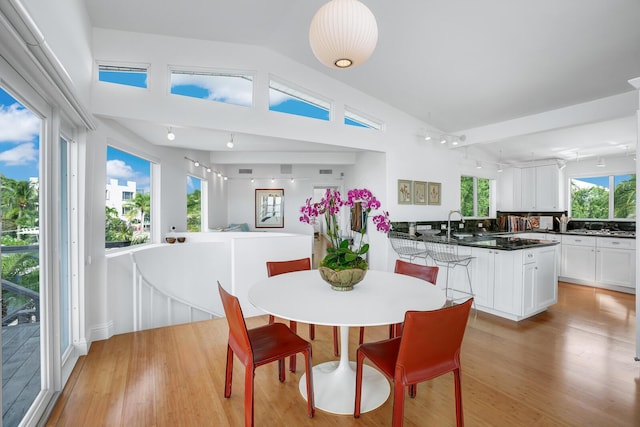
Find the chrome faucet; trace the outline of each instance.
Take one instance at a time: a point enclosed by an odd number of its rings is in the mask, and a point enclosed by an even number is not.
[[[447,242],[451,241],[450,240],[451,228],[451,218],[454,213],[457,213],[460,217],[462,223],[464,224],[464,219],[462,214],[460,210],[451,210],[448,215],[447,230]]]

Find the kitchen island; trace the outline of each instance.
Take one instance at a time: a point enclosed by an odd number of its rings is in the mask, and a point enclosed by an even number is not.
[[[514,237],[495,235],[482,235],[449,240],[441,236],[425,237],[426,240],[453,246],[454,251],[459,255],[471,256],[472,260],[468,266],[476,306],[478,310],[512,320],[517,321],[530,317],[543,311],[557,302],[558,265],[558,242],[541,239],[523,239]],[[449,270],[449,289],[454,299],[463,298],[469,292],[467,274],[464,267],[456,266]],[[441,267],[436,286],[445,288],[447,275],[446,267]],[[427,258],[428,263],[433,264],[432,258]]]

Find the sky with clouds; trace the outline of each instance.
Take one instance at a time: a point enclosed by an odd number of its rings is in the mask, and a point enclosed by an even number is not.
[[[39,147],[39,139],[41,120],[0,87],[0,173],[10,178],[20,180],[27,180],[31,177],[38,177]]]

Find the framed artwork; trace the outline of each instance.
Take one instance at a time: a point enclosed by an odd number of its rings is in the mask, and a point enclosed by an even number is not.
[[[398,204],[412,204],[412,181],[408,180],[398,180]]]
[[[279,189],[255,189],[255,228],[284,228],[284,189]]]
[[[413,181],[413,203],[417,205],[427,205],[427,182],[419,181]]]
[[[441,205],[441,183],[431,182],[427,182],[427,189],[428,193],[427,197],[429,205]]]

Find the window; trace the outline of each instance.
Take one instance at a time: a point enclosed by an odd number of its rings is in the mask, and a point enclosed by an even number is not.
[[[151,222],[151,172],[152,162],[109,146],[107,150],[107,190],[106,194],[112,196],[106,200],[105,211],[105,242],[107,248],[144,243],[150,240]]]
[[[11,343],[11,351],[2,358],[2,386],[3,425],[18,425],[41,390],[40,350],[41,324],[42,323],[40,297],[45,294],[40,282],[41,269],[45,269],[40,260],[39,250],[40,236],[40,172],[39,168],[42,119],[0,87],[0,122],[7,124],[2,133],[0,148],[0,190],[1,200],[0,255],[1,261],[0,276],[2,280],[2,343]],[[33,354],[33,362],[27,363],[24,354]]]
[[[98,80],[104,82],[142,88],[147,88],[147,75],[148,71],[146,67],[133,67],[123,66],[99,65]]]
[[[484,178],[465,176],[461,176],[460,186],[461,190],[461,211],[463,216],[468,217],[488,217],[490,214],[491,198],[491,180]]]
[[[585,177],[575,177],[570,179],[571,217],[583,219],[635,219],[636,179],[635,173],[634,174],[620,175]],[[613,192],[609,190],[613,187]]]
[[[345,111],[344,124],[349,126],[362,127],[377,130],[382,130],[382,123],[374,119],[366,117],[366,115],[362,113],[357,112],[349,108],[350,107],[345,107]]]
[[[202,180],[192,176],[187,176],[187,232],[198,232],[202,231]]]
[[[179,95],[249,107],[253,105],[253,76],[246,74],[232,74],[208,72],[201,72],[181,70],[171,70],[171,87],[170,94]]]
[[[316,96],[302,90],[293,88],[280,82],[274,80],[270,80],[269,89],[269,110],[328,121],[330,120],[331,103]]]

